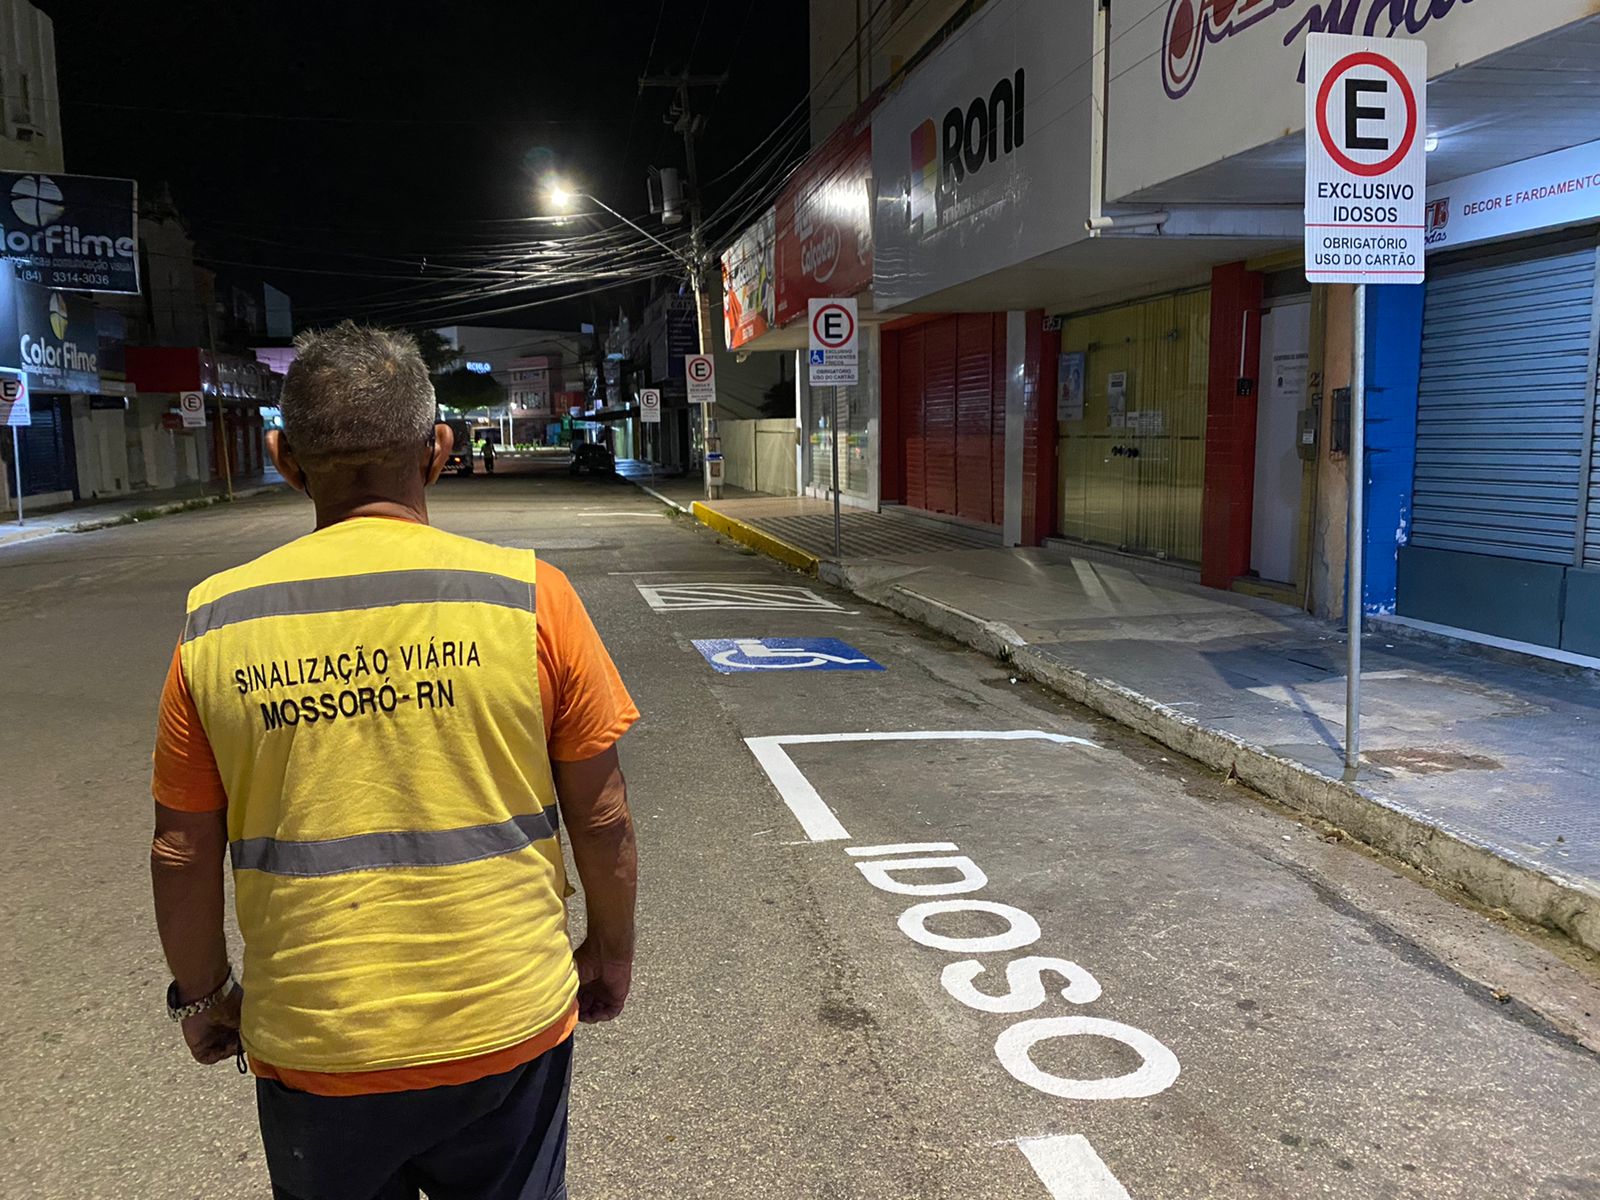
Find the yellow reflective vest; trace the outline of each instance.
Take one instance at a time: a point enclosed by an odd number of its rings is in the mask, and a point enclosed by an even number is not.
[[[190,594],[181,650],[183,670],[225,784],[238,919],[245,942],[243,1040],[250,1053],[279,1068],[323,1072],[362,1071],[445,1062],[503,1049],[535,1035],[566,1014],[577,985],[565,926],[564,877],[537,675],[534,556],[400,521],[359,517],[313,533],[201,584]]]

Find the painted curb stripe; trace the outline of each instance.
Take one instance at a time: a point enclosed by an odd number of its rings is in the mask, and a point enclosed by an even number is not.
[[[381,608],[414,603],[483,603],[534,612],[536,592],[532,583],[493,573],[446,569],[417,569],[288,581],[247,588],[201,605],[189,614],[184,634],[185,643],[228,625],[256,619]]]
[[[536,814],[521,815],[499,823],[444,830],[371,833],[318,841],[286,841],[265,836],[230,843],[230,854],[234,870],[256,870],[275,875],[311,877],[393,868],[454,866],[513,853],[555,836],[559,822],[556,808],[548,808]]]
[[[820,560],[817,556],[770,535],[749,524],[720,512],[697,500],[692,506],[691,510],[696,519],[708,527],[738,542],[760,551],[781,562],[812,575],[816,575]]]

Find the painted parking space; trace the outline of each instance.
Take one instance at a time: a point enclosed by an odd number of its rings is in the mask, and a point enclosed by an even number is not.
[[[732,639],[695,639],[692,643],[714,669],[723,674],[771,671],[885,671],[885,667],[848,644],[833,638],[736,638]]]
[[[640,594],[653,610],[661,613],[700,611],[799,611],[844,613],[842,607],[808,587],[798,585],[748,582],[691,582],[641,583],[635,585]]]
[[[1039,921],[1021,907],[973,895],[991,886],[988,874],[953,841],[922,840],[842,847],[852,866],[876,890],[915,900],[898,916],[897,927],[913,944],[959,956],[943,967],[939,984],[951,1000],[976,1012],[1019,1017],[1000,1032],[993,1045],[994,1058],[1017,1083],[1060,1100],[1092,1103],[1145,1098],[1160,1094],[1175,1085],[1182,1071],[1177,1056],[1153,1034],[1119,1020],[1062,1010],[1057,1000],[1075,1008],[1109,999],[1097,978],[1074,960],[1030,951],[1046,936]],[[1088,739],[1034,729],[871,731],[746,738],[746,743],[808,839],[814,843],[848,843],[854,840],[839,816],[789,754],[787,747],[898,742],[1035,742],[1079,751],[1100,749]],[[1085,1136],[1076,1133],[1042,1138],[1019,1137],[1014,1140],[1048,1194],[1056,1200],[1129,1200],[1129,1195]],[[1121,1044],[1139,1064],[1125,1073],[1091,1078],[1070,1077],[1041,1065],[1032,1054],[1036,1047],[1066,1038],[1095,1038]],[[993,921],[989,932],[957,934],[939,931],[941,923],[952,917]],[[1002,964],[975,956],[1011,955],[1029,951]]]

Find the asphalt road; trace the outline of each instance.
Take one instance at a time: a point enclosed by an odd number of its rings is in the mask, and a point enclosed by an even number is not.
[[[619,1022],[579,1033],[570,1170],[574,1198],[1165,1198],[1600,1197],[1600,993],[1592,971],[1161,751],[1006,675],[999,665],[719,541],[620,482],[504,472],[441,484],[434,519],[453,531],[537,549],[572,575],[646,717],[623,743],[642,849],[641,940],[635,994]],[[156,698],[191,583],[309,529],[309,506],[281,496],[0,551],[0,794],[8,827],[0,903],[9,969],[0,975],[0,1195],[24,1197],[254,1197],[267,1195],[250,1085],[231,1068],[192,1065],[161,1008],[165,979],[147,899],[148,764]],[[833,638],[832,659],[868,658],[885,669],[779,652],[738,639]],[[719,674],[715,656],[756,670]]]

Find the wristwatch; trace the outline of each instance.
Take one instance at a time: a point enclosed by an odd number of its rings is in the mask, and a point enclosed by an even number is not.
[[[230,965],[221,984],[212,992],[188,1004],[179,1005],[180,998],[177,981],[173,980],[169,985],[166,995],[166,1002],[169,1017],[176,1022],[208,1010],[220,1004],[229,997],[237,985]]]

